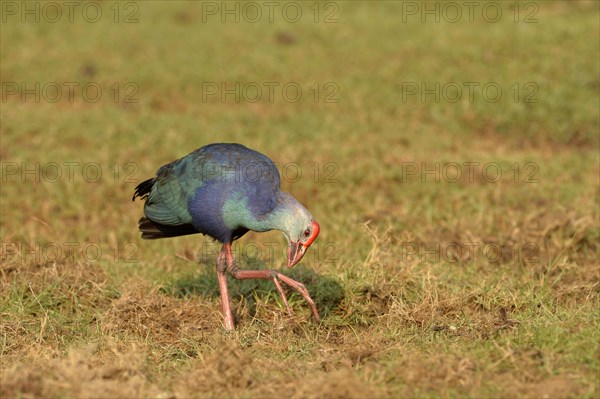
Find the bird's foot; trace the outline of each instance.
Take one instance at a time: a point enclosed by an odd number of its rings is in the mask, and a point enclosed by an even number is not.
[[[259,279],[272,280],[281,296],[284,303],[289,314],[292,314],[292,311],[287,300],[287,298],[280,282],[282,282],[296,290],[309,304],[311,307],[312,312],[318,322],[320,319],[316,306],[309,294],[305,286],[301,283],[286,276],[281,273],[274,270],[241,270],[236,267],[230,269],[231,275],[235,278],[240,280],[249,279]]]
[[[277,275],[274,275],[272,279],[272,280],[281,296],[287,311],[289,315],[290,315],[294,314],[288,303],[286,295],[277,277]]]
[[[291,309],[290,309],[280,284],[279,285],[279,280],[290,286],[303,296],[304,299],[308,302],[315,317],[317,321],[321,321],[315,304],[308,292],[307,288],[303,284],[284,275],[280,273],[275,271],[275,276],[273,280],[281,295],[290,313],[291,313]]]

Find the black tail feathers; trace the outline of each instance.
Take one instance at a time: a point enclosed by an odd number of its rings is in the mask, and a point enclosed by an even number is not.
[[[175,226],[164,225],[155,222],[145,217],[143,217],[138,221],[139,229],[142,233],[142,239],[157,239],[174,237],[199,233],[200,232],[190,224],[186,224]]]
[[[133,202],[138,197],[143,200],[147,198],[154,184],[155,178],[151,178],[151,179],[146,180],[141,183],[136,187],[133,195],[132,200]]]

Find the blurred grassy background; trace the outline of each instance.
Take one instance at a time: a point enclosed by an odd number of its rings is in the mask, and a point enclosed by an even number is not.
[[[457,24],[421,12],[444,3],[398,2],[296,2],[303,14],[296,24],[284,19],[280,2],[270,23],[265,6],[257,24],[234,20],[207,13],[214,6],[221,13],[224,2],[153,1],[149,2],[97,2],[103,14],[94,24],[82,17],[83,2],[75,6],[72,23],[65,15],[55,24],[43,20],[45,3],[27,2],[43,14],[39,23],[19,15],[24,3],[16,2],[17,15],[2,3],[1,64],[2,100],[0,114],[2,178],[0,233],[2,240],[2,366],[4,395],[96,396],[110,385],[117,396],[276,396],[283,385],[296,397],[435,396],[598,396],[598,356],[599,44],[598,3],[591,1],[518,2],[518,23],[512,2],[480,2],[471,23],[465,14]],[[326,315],[320,326],[310,322],[304,302],[293,296],[295,316],[287,317],[269,284],[231,282],[239,327],[234,336],[221,337],[212,258],[201,252],[208,242],[203,236],[142,243],[136,229],[143,205],[129,201],[136,183],[152,176],[159,166],[210,142],[239,142],[264,153],[282,165],[296,163],[303,176],[282,183],[321,222],[320,248],[288,274],[304,281]],[[504,177],[494,184],[478,178],[454,183],[406,173],[406,162],[429,166],[469,162],[501,164]],[[406,253],[406,242],[432,247],[449,242],[494,244],[509,254],[496,261],[480,256],[453,261]],[[97,102],[87,101],[77,87],[71,102],[65,92],[57,103],[12,88],[35,88],[36,81],[43,87],[51,82],[99,85],[103,94]],[[103,254],[92,261],[78,251],[68,259],[26,256],[22,248],[68,242],[98,245]],[[266,82],[277,82],[272,102],[265,91],[257,102],[206,95],[206,85],[257,84],[264,88]],[[265,242],[285,243],[278,232],[244,236],[238,247],[259,244],[263,250],[257,260],[242,259],[242,267],[279,267],[284,263],[283,249],[268,260]],[[407,84],[432,86],[456,81],[465,91],[458,102],[406,94]],[[303,91],[298,102],[286,101],[280,88],[287,83],[297,83]],[[503,90],[497,103],[485,99],[480,88],[493,81]],[[503,17],[491,24],[481,13],[486,3],[501,7]],[[524,248],[531,242],[537,250],[535,260],[511,255],[511,248]],[[83,166],[92,164],[103,173],[96,183],[85,180]],[[55,180],[43,175],[42,168],[57,162],[63,175]],[[535,182],[526,183],[528,161],[535,165]],[[470,102],[463,82],[479,83]],[[68,163],[73,163],[73,179],[67,177]],[[514,180],[515,162],[521,175]],[[418,14],[406,13],[415,4]]]

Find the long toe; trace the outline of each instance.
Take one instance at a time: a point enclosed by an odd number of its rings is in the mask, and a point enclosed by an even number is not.
[[[308,302],[311,307],[313,314],[318,322],[320,319],[315,303],[310,296],[307,290],[303,284],[284,275],[278,272],[276,277],[286,284],[293,288],[302,295],[304,299]]]
[[[290,307],[285,293],[277,277],[278,276],[274,276],[273,281],[284,303],[287,310],[288,314],[292,315],[293,313],[292,309]]]

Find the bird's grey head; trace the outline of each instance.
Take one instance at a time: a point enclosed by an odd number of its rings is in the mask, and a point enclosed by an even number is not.
[[[301,260],[307,250],[317,237],[320,231],[319,225],[313,218],[309,211],[303,205],[290,195],[284,192],[280,192],[279,207],[283,215],[280,229],[289,241],[288,254],[288,267],[291,268]]]

